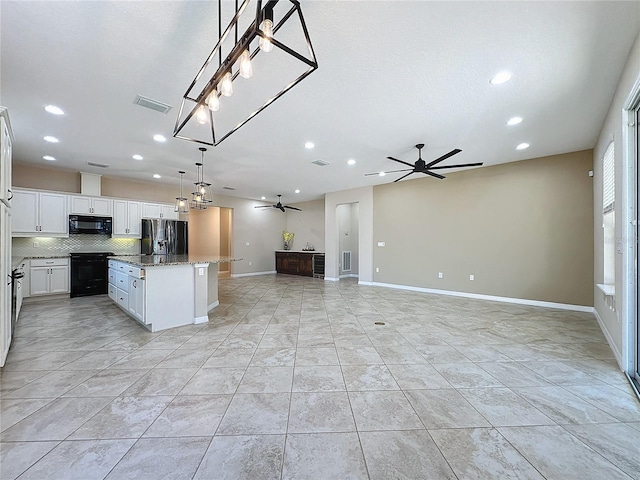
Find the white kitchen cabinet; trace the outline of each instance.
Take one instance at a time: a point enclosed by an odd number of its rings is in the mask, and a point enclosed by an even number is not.
[[[11,327],[11,287],[10,283],[11,267],[11,210],[4,203],[0,202],[0,309],[0,366],[3,366],[10,346],[12,334]]]
[[[129,278],[128,305],[128,310],[131,315],[138,320],[144,323],[144,301],[145,289],[144,291],[145,280],[131,276]]]
[[[174,205],[167,204],[149,203],[143,203],[142,218],[164,219],[173,220],[178,220],[179,216],[178,212],[174,212]]]
[[[79,196],[69,196],[69,213],[79,215],[89,215],[112,216],[112,208],[113,200],[101,197]]]
[[[141,238],[141,203],[127,200],[113,200],[113,227],[112,236],[116,237]]]
[[[32,259],[30,263],[29,276],[29,291],[31,296],[60,294],[69,293],[70,289],[69,275],[70,275],[69,261],[66,257],[61,259]]]
[[[0,106],[0,202],[5,203],[8,207],[12,196],[11,188],[12,178],[12,134],[6,110]]]
[[[17,237],[43,236],[54,237],[68,237],[68,219],[67,196],[63,194],[16,189],[13,193],[12,207],[15,220],[12,225],[12,236]]]

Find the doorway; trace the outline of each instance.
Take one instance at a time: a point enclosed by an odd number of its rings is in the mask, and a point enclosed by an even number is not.
[[[336,216],[338,239],[338,274],[339,278],[359,277],[359,202],[353,203],[341,204],[336,207]]]
[[[220,256],[226,256],[230,257],[232,254],[232,230],[233,209],[224,207],[220,207]],[[230,276],[231,262],[224,262],[219,265],[219,276]]]

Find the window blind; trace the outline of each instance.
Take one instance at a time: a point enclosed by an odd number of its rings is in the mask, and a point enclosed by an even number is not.
[[[604,153],[603,160],[603,214],[607,214],[614,211],[615,199],[615,173],[614,150],[614,143],[611,142]]]

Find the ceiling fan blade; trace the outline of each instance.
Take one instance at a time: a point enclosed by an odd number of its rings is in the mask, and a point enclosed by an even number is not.
[[[444,179],[445,177],[441,175],[437,174],[427,170],[426,170],[421,173],[423,173],[432,176],[439,179]]]
[[[264,205],[260,206],[256,206],[253,208],[272,208],[272,206],[270,205]]]
[[[414,173],[412,170],[411,172],[410,172],[395,180],[394,181],[393,183],[399,182],[401,180],[410,175]]]
[[[386,171],[384,172],[385,174],[401,172],[412,170],[415,170],[412,168],[410,169],[403,169],[390,171]],[[366,176],[374,175],[378,175],[381,173],[379,172],[373,172],[375,173],[370,173],[364,175]]]
[[[302,210],[296,207],[286,206],[285,204],[284,208],[286,209],[290,209],[293,210],[302,211]]]
[[[461,152],[461,150],[459,149],[454,149],[448,153],[432,161],[425,166],[428,168],[448,158]]]
[[[388,156],[387,159],[401,163],[411,167],[414,168],[415,165],[398,159]]]
[[[429,170],[440,169],[452,168],[473,167],[477,166],[481,166],[484,164],[481,162],[478,163],[462,164],[443,166],[439,166],[429,167]]]
[[[281,204],[280,206],[276,206],[276,208],[278,208],[283,212],[285,212],[285,210],[283,206]]]

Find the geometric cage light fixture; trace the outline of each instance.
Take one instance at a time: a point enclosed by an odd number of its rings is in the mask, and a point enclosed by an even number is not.
[[[184,171],[179,171],[180,177],[180,195],[174,200],[176,200],[174,208],[174,212],[184,213],[188,213],[189,207],[188,199],[183,195],[183,177],[186,172]]]
[[[299,1],[295,0],[243,0],[241,4],[236,0],[234,11],[226,13],[232,17],[226,29],[222,31],[223,8],[229,9],[232,2],[218,0],[218,41],[205,62],[184,94],[173,132],[174,137],[215,147],[312,73],[318,66]],[[255,9],[250,7],[253,2]]]
[[[197,180],[194,184],[195,189],[192,193],[192,198],[190,206],[193,209],[202,210],[207,209],[208,206],[213,203],[211,188],[211,184],[204,181],[204,153],[207,149],[201,146],[199,149],[201,153],[201,162],[196,163],[197,171]]]

